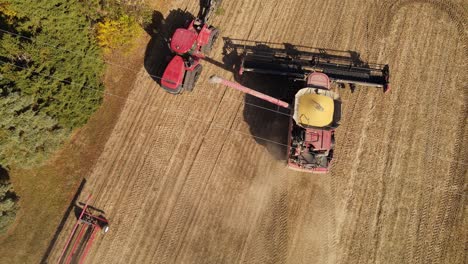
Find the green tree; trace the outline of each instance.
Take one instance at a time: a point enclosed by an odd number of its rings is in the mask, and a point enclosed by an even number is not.
[[[18,199],[12,188],[8,178],[8,174],[4,168],[0,167],[0,233],[4,233],[7,229],[10,224],[14,221],[18,207],[17,204]]]
[[[101,81],[104,65],[101,59],[101,51],[94,38],[92,26],[99,14],[78,0],[11,0],[7,3],[0,0],[0,28],[12,33],[0,32],[0,165],[7,166],[13,165],[28,166],[36,165],[45,160],[50,153],[57,149],[74,128],[82,126],[101,103],[103,87]]]
[[[69,131],[65,129],[58,129],[58,122],[49,116],[42,112],[36,112],[29,107],[34,99],[30,96],[22,96],[17,92],[9,94],[9,96],[0,101],[0,116],[5,117],[0,120],[0,144],[2,147],[0,150],[0,164],[15,164],[20,161],[22,166],[26,167],[40,163],[46,159],[48,154],[55,150],[61,144],[63,139],[65,138]]]

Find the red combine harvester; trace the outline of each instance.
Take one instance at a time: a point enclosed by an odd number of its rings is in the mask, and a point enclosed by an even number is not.
[[[72,263],[83,263],[95,238],[98,231],[102,231],[104,233],[108,232],[109,228],[108,222],[102,215],[96,216],[92,214],[92,207],[88,205],[91,195],[89,195],[83,207],[78,209],[78,218],[68,238],[59,258],[57,263],[63,263],[67,264]]]
[[[185,90],[192,91],[202,71],[202,66],[199,61],[206,56],[211,50],[220,32],[215,27],[208,25],[208,20],[212,14],[220,4],[222,0],[200,0],[201,5],[199,15],[191,22],[187,28],[180,28],[175,31],[170,41],[170,49],[175,55],[169,63],[162,76],[161,85],[168,93],[179,94]]]
[[[210,77],[210,82],[222,84],[288,109],[292,111],[290,122],[288,139],[287,160],[288,167],[296,170],[314,173],[325,173],[329,172],[332,160],[335,140],[334,134],[341,117],[341,102],[338,93],[330,90],[331,81],[342,84],[349,84],[353,91],[356,84],[360,85],[381,87],[385,93],[389,90],[389,65],[368,64],[358,60],[359,56],[352,52],[350,56],[330,54],[322,50],[318,52],[308,51],[301,51],[289,44],[285,44],[285,49],[272,48],[262,43],[254,46],[242,45],[233,45],[232,40],[228,40],[228,50],[235,51],[238,55],[241,48],[242,59],[239,71],[240,76],[246,72],[286,76],[291,78],[296,82],[302,83],[298,90],[293,85],[285,89],[293,89],[294,96],[286,97],[286,102],[258,92],[234,82],[231,82],[216,76]]]

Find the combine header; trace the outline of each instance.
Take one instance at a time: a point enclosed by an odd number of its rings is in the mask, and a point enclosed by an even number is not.
[[[390,79],[389,66],[384,64],[368,63],[361,60],[360,56],[357,52],[315,48],[294,45],[286,43],[281,44],[277,43],[248,41],[225,38],[225,49],[242,55],[242,60],[239,72],[241,76],[244,72],[251,72],[265,74],[280,75],[290,77],[296,80],[306,81],[308,75],[313,72],[321,72],[325,74],[329,77],[330,81],[343,84],[350,84],[353,90],[355,85],[371,86],[381,88],[387,93],[390,89]]]
[[[288,77],[301,84],[301,88],[297,89],[295,84],[285,89],[291,89],[294,95],[283,101],[258,92],[234,82],[231,82],[216,76],[210,77],[210,82],[219,83],[252,95],[292,111],[288,139],[287,159],[288,167],[297,170],[315,173],[327,173],[331,165],[335,140],[334,134],[341,117],[341,101],[338,93],[331,90],[331,82],[350,85],[353,91],[356,85],[372,86],[382,88],[385,93],[389,91],[389,65],[370,64],[360,61],[358,53],[323,50],[307,48],[308,50],[300,51],[297,46],[285,44],[283,49],[268,46],[275,43],[255,43],[255,45],[236,45],[229,38],[225,46],[226,51],[241,54],[242,58],[239,71],[240,75],[249,72],[264,74],[277,75]]]
[[[79,263],[79,264],[83,263],[88,253],[98,231],[105,233],[109,230],[108,222],[102,215],[96,216],[92,214],[93,208],[88,204],[92,195],[89,195],[83,207],[77,207],[78,218],[68,238],[57,263],[60,264]]]
[[[169,63],[162,76],[161,85],[168,93],[179,94],[185,90],[192,91],[202,71],[202,66],[199,61],[206,56],[211,50],[220,32],[214,27],[208,24],[208,20],[219,5],[222,0],[200,0],[200,10],[197,18],[192,21],[187,28],[180,28],[176,30],[172,37],[169,45],[170,49],[175,55]]]

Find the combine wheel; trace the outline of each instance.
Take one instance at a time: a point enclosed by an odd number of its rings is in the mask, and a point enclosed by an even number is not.
[[[191,71],[187,72],[185,77],[183,87],[184,85],[184,90],[191,92],[195,86],[196,83],[202,71],[202,64],[201,66],[200,64],[196,66],[193,71]]]
[[[202,52],[206,55],[208,55],[211,51],[219,35],[219,30],[213,27],[211,32],[210,35],[208,43],[204,46],[202,48]]]

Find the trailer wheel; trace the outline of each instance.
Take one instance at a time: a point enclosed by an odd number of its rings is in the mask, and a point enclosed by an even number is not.
[[[185,76],[183,87],[184,85],[184,90],[191,92],[195,86],[196,83],[201,73],[203,68],[202,65],[198,64],[194,69],[195,70],[186,73],[186,78]]]
[[[213,28],[210,34],[209,40],[207,44],[206,45],[202,47],[202,52],[206,55],[208,55],[211,51],[219,35],[219,30],[215,28]]]
[[[103,233],[107,233],[109,231],[109,227],[110,226],[106,225],[102,227],[102,231]]]

